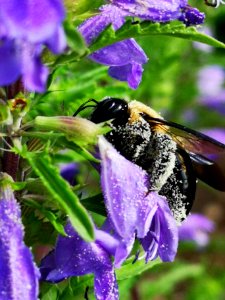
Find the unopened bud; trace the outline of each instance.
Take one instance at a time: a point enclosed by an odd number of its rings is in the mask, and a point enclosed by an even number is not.
[[[104,134],[111,129],[107,126],[103,126],[103,124],[96,124],[86,119],[78,117],[57,116],[55,117],[47,117],[37,116],[34,121],[34,125],[39,128],[43,129],[46,131],[51,131],[61,132],[65,134],[67,139],[75,142],[81,144],[95,144],[97,141],[97,136]]]

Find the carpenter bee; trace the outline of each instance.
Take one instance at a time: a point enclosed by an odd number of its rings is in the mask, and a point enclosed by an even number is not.
[[[217,190],[225,191],[225,173],[222,169],[218,161],[219,155],[225,152],[225,145],[222,144],[203,134],[173,122],[164,120],[158,113],[151,108],[137,101],[132,101],[129,103],[122,99],[108,97],[100,102],[93,100],[88,100],[95,102],[94,109],[90,118],[94,123],[98,123],[111,120],[110,125],[112,129],[106,136],[106,137],[124,157],[141,167],[148,172],[150,180],[150,193],[152,189],[167,198],[171,210],[176,220],[179,222],[186,218],[193,204],[196,190],[196,182],[198,178]],[[76,113],[87,107],[94,106],[84,104]]]

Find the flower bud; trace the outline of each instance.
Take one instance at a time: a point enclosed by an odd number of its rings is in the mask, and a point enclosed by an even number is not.
[[[96,124],[86,119],[78,117],[57,116],[55,117],[47,117],[37,116],[34,122],[35,126],[46,131],[50,130],[64,133],[66,136],[66,138],[80,144],[95,144],[97,140],[96,139],[98,135],[104,134],[110,130],[108,126],[103,127],[102,124]]]

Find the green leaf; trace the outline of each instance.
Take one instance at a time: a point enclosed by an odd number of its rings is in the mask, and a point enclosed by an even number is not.
[[[95,41],[89,48],[91,52],[93,52],[99,49],[117,42],[121,41],[125,39],[138,37],[143,36],[167,36],[176,37],[208,44],[208,45],[225,49],[225,44],[217,40],[212,37],[197,31],[196,27],[187,27],[183,24],[175,22],[169,24],[153,23],[148,21],[144,21],[140,23],[134,23],[130,20],[128,20],[117,31],[114,31],[113,27],[110,25],[101,33]]]
[[[133,256],[129,258],[121,268],[116,270],[116,275],[118,280],[122,280],[136,276],[141,274],[145,271],[152,268],[158,264],[162,263],[161,262],[160,259],[157,259],[153,261],[151,261],[146,264],[144,259],[140,260],[137,260],[134,264],[133,262],[135,258],[134,256]]]
[[[46,154],[39,154],[38,156],[31,153],[26,153],[25,157],[29,162],[31,166],[35,172],[40,178],[48,191],[52,196],[61,206],[69,216],[71,222],[73,226],[78,233],[84,240],[88,241],[92,241],[94,238],[94,234],[93,225],[91,220],[87,212],[80,202],[78,198],[72,191],[69,184],[60,176],[58,169],[51,164],[50,157]]]
[[[65,22],[64,27],[66,33],[67,39],[68,44],[73,51],[74,55],[78,57],[81,57],[89,53],[87,52],[89,51],[84,40],[82,36],[77,29],[73,25],[68,22]]]

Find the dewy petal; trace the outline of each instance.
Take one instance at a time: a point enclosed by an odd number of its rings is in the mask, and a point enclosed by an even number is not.
[[[90,58],[99,63],[104,64],[110,66],[123,66],[134,62],[139,64],[143,64],[147,62],[147,57],[141,47],[136,43],[134,39],[129,39],[114,44],[106,47],[102,49],[95,52],[89,56]]]
[[[111,299],[115,300],[118,299],[118,289],[114,272],[109,253],[107,251],[99,242],[94,242],[88,243],[81,239],[74,230],[69,222],[64,229],[68,235],[67,237],[59,236],[55,250],[50,253],[42,262],[40,268],[42,280],[53,282],[58,282],[71,276],[79,276],[91,273],[93,273],[95,277],[95,293],[98,300]],[[110,236],[106,234],[104,237],[107,241],[108,238],[111,244],[112,240]],[[118,246],[116,242],[114,246]],[[100,239],[100,235],[98,235]]]
[[[186,6],[186,7],[182,9],[182,16],[178,19],[183,22],[186,26],[199,25],[203,23],[205,18],[205,14],[200,12],[198,9],[188,6]]]
[[[109,75],[112,77],[122,81],[127,81],[131,88],[136,89],[141,81],[143,68],[142,69],[142,64],[146,63],[148,59],[141,47],[136,43],[134,39],[128,39],[103,48],[91,54],[89,57],[91,59],[98,63],[110,66],[109,71]],[[125,13],[116,7],[112,5],[106,5],[101,8],[102,12],[98,15],[89,19],[82,24],[79,28],[79,30],[85,39],[88,45],[111,23],[115,29],[117,29],[122,25],[124,21],[124,17]]]
[[[28,247],[27,248],[23,241],[24,233],[23,226],[21,222],[21,215],[20,208],[13,195],[12,191],[7,187],[5,191],[0,191],[0,244],[0,297],[1,300],[35,300],[38,296],[38,285],[39,273],[33,261],[32,255]]]
[[[4,0],[0,0],[0,5],[1,9],[0,16],[0,22],[4,24],[5,28],[7,28],[7,35],[12,38],[24,38],[29,41],[33,43],[42,42],[46,41],[51,35],[55,33],[56,29],[62,22],[65,16],[65,10],[64,12],[63,2],[60,0],[19,0],[21,1],[13,0],[6,1]]]
[[[150,229],[146,237],[141,239],[141,243],[145,251],[147,252],[146,261],[153,260],[158,256],[165,262],[172,261],[174,260],[177,251],[178,243],[178,229],[175,221],[169,208],[167,201],[162,197],[158,202],[158,208],[153,218]]]
[[[101,181],[107,210],[109,219],[115,232],[121,239],[120,247],[117,248],[117,252],[115,258],[115,265],[119,266],[129,252],[129,246],[132,246],[135,233],[140,240],[147,254],[147,260],[154,259],[158,256],[164,261],[173,261],[177,251],[178,241],[178,231],[176,222],[169,208],[167,200],[153,191],[149,192],[149,175],[138,166],[127,160],[116,151],[111,144],[101,137],[99,139],[99,146],[101,158]],[[109,231],[111,229],[108,221]]]
[[[207,245],[209,241],[209,233],[211,233],[214,229],[214,223],[206,217],[200,214],[192,214],[187,217],[187,218],[181,225],[179,228],[179,240],[194,241],[199,247],[203,247]]]
[[[140,82],[141,82],[143,69],[142,65],[137,63],[132,63],[134,64],[129,64],[122,66],[114,66],[109,68],[108,73],[110,76],[118,80],[123,81],[127,81],[130,88],[135,89],[139,86]]]
[[[21,59],[20,54],[15,47],[15,46],[14,42],[6,40],[0,40],[0,86],[8,85],[9,84],[13,81],[14,81],[18,79],[21,72]]]
[[[152,211],[154,211],[157,203],[158,198],[155,192],[150,193],[146,196],[148,192],[148,180],[147,173],[138,166],[129,161],[119,154],[113,147],[113,146],[102,137],[99,137],[99,146],[101,157],[101,182],[107,210],[114,229],[119,236],[126,240],[129,240],[137,230],[137,237],[143,237],[147,234],[148,228],[146,224],[150,225],[150,221],[147,221],[152,218]]]
[[[115,30],[122,26],[124,22],[124,16],[127,14],[115,6],[111,5],[105,5],[100,8],[101,13],[96,16],[92,17],[88,19],[79,26],[79,30],[88,45],[90,45],[99,34],[110,24],[112,24]]]
[[[139,17],[148,20],[159,22],[166,22],[177,19],[181,16],[181,8],[187,5],[187,0],[131,0],[110,0],[110,2],[125,11],[131,16]]]

